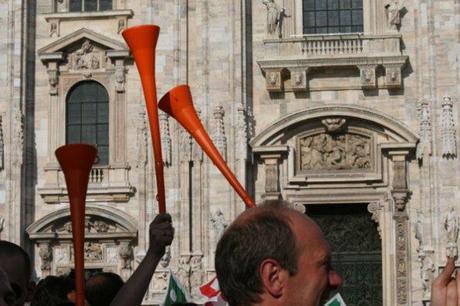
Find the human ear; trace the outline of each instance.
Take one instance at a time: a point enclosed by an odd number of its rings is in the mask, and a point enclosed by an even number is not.
[[[278,298],[282,296],[286,280],[286,272],[275,259],[265,259],[260,265],[259,271],[264,289],[266,292],[275,298]]]

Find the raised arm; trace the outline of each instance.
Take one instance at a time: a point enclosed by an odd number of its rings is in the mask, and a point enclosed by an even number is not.
[[[171,217],[168,213],[157,215],[150,225],[149,233],[150,239],[150,244],[147,252],[144,258],[141,262],[136,270],[120,290],[110,305],[113,306],[139,306],[141,303],[157,265],[165,253],[165,248],[172,243],[174,232]]]

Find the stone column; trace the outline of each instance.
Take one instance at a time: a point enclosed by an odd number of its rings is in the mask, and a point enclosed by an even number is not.
[[[265,173],[265,192],[262,196],[265,200],[281,199],[280,184],[279,166],[284,157],[286,152],[288,152],[288,146],[268,146],[266,147],[258,147],[253,149],[254,153],[258,155],[260,160],[264,163]]]

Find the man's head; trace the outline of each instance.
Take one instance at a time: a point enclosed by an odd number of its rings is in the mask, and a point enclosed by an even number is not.
[[[106,272],[96,274],[88,279],[86,283],[86,298],[90,305],[109,306],[111,302],[120,290],[124,283],[120,276],[114,273]]]
[[[247,210],[238,217],[226,231],[218,243],[216,253],[216,272],[223,295],[231,306],[264,305],[317,306],[327,294],[329,289],[338,288],[341,284],[342,280],[332,268],[330,264],[330,248],[318,226],[306,216],[287,207],[289,203],[277,201],[268,201],[258,207]]]
[[[0,240],[0,268],[4,270],[8,276],[11,287],[15,293],[17,298],[15,305],[21,306],[30,299],[32,285],[30,281],[32,268],[29,256],[22,248],[15,244],[7,241]]]

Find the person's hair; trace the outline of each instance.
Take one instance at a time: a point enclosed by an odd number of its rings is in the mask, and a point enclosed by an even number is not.
[[[37,286],[31,302],[31,306],[51,306],[66,305],[71,302],[68,299],[68,293],[69,293],[76,289],[73,280],[67,277],[63,276],[48,276],[39,282]]]
[[[215,266],[218,280],[223,296],[231,306],[246,305],[260,301],[259,295],[263,292],[262,282],[259,272],[259,266],[266,259],[274,259],[293,276],[297,271],[297,263],[298,253],[296,247],[296,237],[290,226],[290,221],[288,213],[292,211],[284,201],[266,201],[256,208],[256,212],[246,218],[237,218],[224,233],[218,243],[215,255]]]
[[[31,276],[32,270],[30,257],[26,251],[19,246],[11,242],[3,240],[0,240],[0,257],[11,257],[16,256],[18,255],[22,257],[24,264],[24,270],[26,275],[26,280],[29,280]]]
[[[99,306],[109,306],[123,285],[124,283],[121,277],[115,273],[107,272],[102,272],[94,275],[87,280],[86,285],[86,298],[90,305]]]

